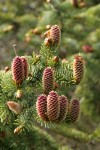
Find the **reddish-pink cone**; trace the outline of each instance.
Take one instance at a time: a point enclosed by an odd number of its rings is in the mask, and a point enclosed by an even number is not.
[[[63,121],[65,119],[68,112],[68,101],[67,97],[63,96],[59,96],[60,106],[60,112],[59,116],[57,120],[59,121]]]
[[[84,73],[84,61],[82,57],[77,55],[76,55],[73,62],[73,77],[75,81],[77,84],[80,83],[81,79],[82,80]]]
[[[57,92],[51,91],[48,96],[47,99],[47,114],[50,122],[51,121],[56,121],[59,116],[60,110],[60,105]]]
[[[70,104],[69,110],[70,122],[72,123],[77,121],[79,117],[80,113],[80,105],[79,100],[75,99],[71,101]]]
[[[46,95],[43,94],[41,95],[37,98],[36,107],[37,113],[40,118],[45,121],[48,121],[47,112],[47,99]]]
[[[17,114],[19,114],[22,110],[22,109],[21,105],[13,101],[9,101],[8,100],[7,105],[11,111],[12,111]]]
[[[50,30],[50,38],[52,39],[53,43],[54,44],[59,45],[61,40],[61,33],[60,29],[58,25],[53,25]]]
[[[53,91],[54,85],[54,75],[53,71],[51,67],[48,67],[44,70],[42,80],[43,90],[45,94],[48,94],[52,89]]]
[[[13,59],[12,66],[12,72],[13,80],[14,80],[16,84],[21,84],[24,79],[24,70],[22,61],[20,57],[18,56],[17,56]]]
[[[24,75],[25,80],[28,76],[28,64],[27,59],[23,56],[21,56],[22,64],[23,62],[24,74]]]

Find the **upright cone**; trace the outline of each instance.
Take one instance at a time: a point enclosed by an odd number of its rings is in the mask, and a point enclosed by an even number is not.
[[[39,96],[36,103],[36,107],[37,113],[40,118],[45,121],[48,121],[47,112],[47,99],[46,95],[43,94]]]
[[[76,55],[73,62],[73,77],[75,81],[77,84],[80,83],[81,79],[82,80],[84,73],[84,61],[82,57],[77,55]]]
[[[52,29],[50,29],[43,34],[49,39],[51,39],[52,42],[50,43],[53,45],[60,45],[61,37],[61,31],[59,26],[58,25],[54,25],[50,28]]]
[[[69,110],[69,114],[70,122],[72,123],[77,121],[79,117],[80,113],[80,105],[79,100],[75,99],[70,102]]]
[[[50,122],[51,121],[56,121],[59,116],[60,110],[60,105],[58,97],[58,94],[56,92],[52,91],[51,91],[48,96],[47,99],[47,114]]]
[[[42,80],[43,90],[45,94],[48,94],[52,89],[53,91],[54,85],[54,75],[53,71],[51,67],[48,67],[44,70]]]
[[[61,33],[60,29],[58,25],[53,25],[50,30],[50,38],[52,39],[53,43],[54,44],[59,45],[61,40]]]
[[[66,117],[68,110],[68,101],[67,97],[63,96],[59,96],[60,106],[60,112],[59,116],[57,120],[59,121],[63,121]]]
[[[21,84],[24,79],[24,70],[22,61],[20,57],[18,56],[17,56],[13,59],[12,66],[12,72],[13,80],[14,80],[16,84]]]
[[[27,59],[23,56],[21,56],[22,64],[23,62],[24,74],[24,78],[26,79],[28,75],[28,64]]]

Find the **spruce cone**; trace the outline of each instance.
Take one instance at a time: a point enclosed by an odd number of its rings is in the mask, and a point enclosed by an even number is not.
[[[44,93],[47,94],[53,89],[54,85],[54,78],[53,71],[51,67],[48,67],[44,70],[42,79],[43,89]]]
[[[36,108],[38,116],[44,120],[44,121],[48,121],[47,114],[46,116],[47,110],[47,99],[46,95],[43,94],[39,96],[36,103]]]
[[[21,105],[13,101],[8,101],[7,104],[10,110],[12,110],[14,113],[19,114],[20,113],[22,109]]]
[[[79,100],[75,99],[70,102],[69,112],[70,122],[72,123],[77,121],[79,117],[80,113],[80,105]]]
[[[21,56],[21,59],[23,63],[24,73],[24,78],[26,79],[28,76],[28,64],[27,59],[23,56]]]
[[[60,45],[58,44],[60,44],[61,37],[61,33],[60,29],[58,25],[53,25],[50,30],[50,38],[52,39],[53,43],[54,44]]]
[[[12,66],[12,72],[13,80],[14,80],[16,84],[21,84],[24,78],[24,70],[22,61],[20,57],[18,56],[17,56],[13,59]]]
[[[75,56],[73,64],[73,77],[78,85],[79,82],[80,84],[81,79],[82,80],[84,73],[84,61],[82,57],[77,55],[78,56]]]
[[[60,112],[59,116],[57,120],[59,121],[63,121],[66,117],[68,110],[68,101],[67,97],[63,96],[59,96],[60,106]]]
[[[47,99],[47,114],[50,121],[56,121],[59,116],[60,110],[60,105],[58,97],[58,94],[56,92],[52,91],[51,91],[48,96]]]

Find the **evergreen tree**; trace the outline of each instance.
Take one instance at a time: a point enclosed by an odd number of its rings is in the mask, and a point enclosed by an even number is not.
[[[100,38],[99,34],[100,30],[100,23],[99,19],[100,13],[100,8],[99,1],[90,0],[86,1],[76,0],[76,6],[74,0],[72,1],[63,0],[43,1],[39,0],[34,2],[28,1],[12,1],[12,6],[9,0],[1,3],[1,11],[0,16],[1,20],[0,35],[1,39],[6,39],[10,34],[16,37],[17,40],[24,43],[21,49],[25,49],[24,51],[18,50],[16,55],[12,52],[14,58],[11,67],[5,67],[5,69],[0,71],[0,138],[0,148],[5,150],[10,149],[40,149],[60,149],[86,149],[99,149],[100,135],[100,128],[99,124],[100,120],[99,116],[100,114],[100,100],[99,92],[100,82],[99,63],[100,51],[99,53],[100,46],[99,42]],[[63,136],[67,139],[67,143],[60,140],[57,135]],[[38,50],[38,54],[32,50]],[[6,7],[2,7],[4,2]],[[26,56],[23,56],[23,52],[25,52]],[[57,24],[56,29],[53,25]],[[30,49],[28,53],[26,48]],[[41,42],[42,43],[41,50],[40,48]],[[16,52],[16,44],[14,47]],[[81,116],[80,113],[80,106],[81,108]],[[55,136],[56,140],[52,137]],[[9,63],[11,60],[11,55],[10,58]],[[60,141],[60,144],[56,143]],[[88,145],[84,144],[88,142]],[[60,33],[60,28],[61,30],[61,36]],[[78,120],[80,114],[80,119]],[[73,122],[77,121],[77,123]]]

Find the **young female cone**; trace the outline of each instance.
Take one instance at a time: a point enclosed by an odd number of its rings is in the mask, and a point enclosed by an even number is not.
[[[77,121],[79,117],[80,113],[80,105],[79,100],[75,99],[71,101],[69,105],[69,119],[71,123],[73,123]]]
[[[81,79],[82,80],[84,73],[84,61],[82,57],[77,55],[76,55],[73,62],[73,77],[75,81],[77,84],[80,83]]]
[[[37,113],[40,118],[45,121],[48,121],[47,112],[47,98],[45,94],[40,95],[37,99],[36,106]]]
[[[50,30],[46,31],[44,34],[46,37],[52,41],[50,44],[55,45],[59,45],[61,40],[61,31],[59,26],[57,25],[53,25]]]
[[[24,78],[24,69],[22,61],[20,57],[18,56],[17,56],[13,59],[12,66],[12,72],[13,80],[14,80],[16,84],[21,84],[23,82]]]
[[[49,92],[53,90],[54,86],[54,75],[53,71],[51,67],[47,67],[47,69],[46,67],[43,73],[42,81],[43,89],[44,93],[48,95]]]
[[[66,117],[68,110],[68,101],[67,97],[66,97],[62,95],[63,96],[59,96],[60,108],[60,112],[59,116],[57,120],[59,121],[63,121]]]
[[[59,45],[61,40],[61,33],[60,29],[58,25],[53,25],[50,30],[50,38],[52,39],[53,43],[54,44]]]
[[[49,121],[56,121],[59,116],[60,110],[60,105],[57,92],[51,91],[48,96],[47,99],[47,115],[49,119]]]
[[[23,56],[21,56],[22,64],[23,62],[24,74],[24,75],[25,80],[28,76],[28,64],[27,59]]]

